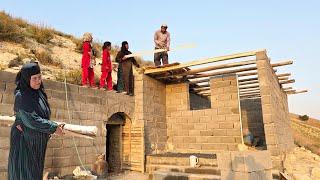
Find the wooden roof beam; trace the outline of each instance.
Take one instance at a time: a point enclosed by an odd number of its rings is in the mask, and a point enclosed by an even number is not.
[[[222,61],[234,59],[246,57],[253,56],[255,56],[257,52],[266,51],[264,50],[258,50],[254,51],[251,51],[242,53],[238,53],[229,55],[216,57],[204,59],[194,61],[187,63],[181,64],[174,66],[163,68],[151,69],[147,69],[143,72],[146,74],[159,73],[167,71],[179,69],[183,68],[188,67],[205,64]]]

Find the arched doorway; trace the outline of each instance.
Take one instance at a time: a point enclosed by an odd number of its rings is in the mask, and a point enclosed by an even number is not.
[[[131,158],[130,153],[131,155],[131,121],[125,113],[119,112],[114,114],[113,114],[108,120],[106,124],[106,160],[108,163],[108,170],[111,172],[118,172],[122,170],[123,169],[128,169],[130,164]]]

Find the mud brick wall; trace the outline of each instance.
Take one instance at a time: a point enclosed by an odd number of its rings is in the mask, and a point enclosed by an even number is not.
[[[237,94],[237,87],[236,78],[224,77],[217,77],[219,78],[214,78],[210,81],[213,97],[211,100],[212,104],[210,109],[196,110],[190,110],[189,93],[189,85],[185,83],[170,85],[166,85],[166,96],[167,102],[166,102],[168,137],[168,142],[167,149],[171,152],[197,152],[206,153],[215,152],[219,150],[236,150],[237,144],[241,142],[240,129],[240,125],[239,121],[240,117],[239,102]],[[229,88],[231,84],[233,88]]]
[[[118,112],[123,112],[133,120],[134,108],[134,98],[129,96],[122,95],[117,93],[91,89],[69,84],[67,86],[69,98],[69,107],[73,125],[74,124],[89,125],[94,125],[99,128],[97,137],[93,140],[91,140],[80,138],[75,138],[76,143],[82,160],[85,166],[90,167],[96,160],[97,153],[105,153],[106,132],[105,127],[106,121],[114,114]],[[73,142],[73,138],[67,137],[53,137],[49,141],[46,154],[45,171],[56,172],[61,175],[70,174],[75,167],[80,165]],[[59,82],[44,80],[44,84],[52,112],[51,118],[52,120],[63,121],[69,123],[68,116],[68,112],[66,107],[64,83]],[[16,74],[0,71],[0,115],[13,115],[13,109],[14,99],[13,92],[15,88],[14,81]],[[1,124],[0,129],[0,165],[1,171],[6,172],[9,149],[10,134],[11,124],[8,126]]]
[[[136,118],[140,123],[144,123],[145,145],[145,153],[150,154],[159,153],[165,151],[167,139],[167,135],[166,114],[166,94],[166,85],[148,76],[144,75],[137,75],[135,85],[136,96],[135,100],[136,104]]]
[[[259,98],[255,98],[257,99],[243,99],[240,101],[241,107],[241,114],[243,129],[247,128],[254,136],[256,136],[260,137],[263,142],[265,142],[265,136],[263,120],[262,113],[261,99]]]
[[[290,123],[290,118],[288,110],[288,106],[287,97],[286,93],[282,90],[276,75],[273,70],[267,57],[265,52],[257,53],[257,65],[258,71],[259,85],[261,93],[261,100],[264,126],[267,148],[271,153],[273,155],[278,155],[285,151],[289,151],[294,147],[294,143]]]

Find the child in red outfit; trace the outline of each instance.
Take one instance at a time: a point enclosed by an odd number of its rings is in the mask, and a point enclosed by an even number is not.
[[[102,59],[101,72],[102,72],[100,80],[100,88],[105,88],[105,82],[107,82],[107,90],[112,90],[112,75],[111,77],[112,69],[110,55],[109,51],[111,50],[111,43],[107,41],[108,42],[105,42],[102,48],[103,52],[102,53]]]
[[[82,68],[82,85],[85,86],[89,86],[93,87],[95,86],[94,77],[94,72],[93,68],[91,64],[91,59],[94,58],[92,52],[91,41],[92,43],[92,37],[91,33],[85,33],[83,36],[83,40],[82,51],[83,49],[82,62],[81,66]]]

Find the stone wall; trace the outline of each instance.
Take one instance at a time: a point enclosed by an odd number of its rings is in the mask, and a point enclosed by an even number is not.
[[[93,140],[74,138],[82,161],[85,166],[91,167],[91,164],[95,162],[97,154],[105,153],[106,132],[105,127],[106,121],[114,114],[118,112],[123,112],[134,121],[134,98],[132,97],[116,93],[86,88],[75,85],[68,84],[67,86],[69,98],[69,106],[71,118],[73,124],[90,125],[94,125],[99,128],[97,137]],[[48,145],[45,164],[46,171],[58,172],[62,175],[66,174],[70,174],[75,167],[80,165],[73,142],[73,138],[63,137],[54,137],[49,141]],[[64,83],[45,80],[44,83],[49,102],[52,111],[51,120],[63,121],[69,123],[68,116],[68,112],[66,107]],[[13,115],[14,96],[13,95],[15,74],[6,72],[0,71],[0,115]],[[5,172],[7,168],[7,162],[9,150],[9,144],[11,124],[9,122],[9,126],[6,127],[2,124],[0,128],[0,137],[1,141],[0,146],[0,168]]]
[[[285,92],[281,89],[281,86],[278,81],[277,77],[270,64],[270,62],[265,52],[258,52],[257,55],[257,63],[259,83],[261,98],[265,136],[267,147],[270,151],[272,155],[279,155],[282,153],[292,149],[294,147],[294,143],[293,139],[292,132],[290,125],[290,119],[289,115],[288,106],[287,96]]]
[[[256,98],[254,99],[243,99],[240,101],[241,107],[241,113],[242,123],[243,129],[248,129],[254,136],[258,136],[264,143],[265,141],[265,137],[263,120],[262,113],[261,99],[260,98]]]
[[[218,77],[213,79],[210,81],[211,87],[211,91],[213,95],[211,99],[212,104],[210,109],[196,110],[190,110],[189,87],[187,83],[175,84],[166,86],[166,111],[168,134],[168,143],[167,150],[173,152],[215,152],[218,150],[237,150],[237,143],[241,143],[240,128],[240,117],[239,104],[236,78],[224,77]]]

